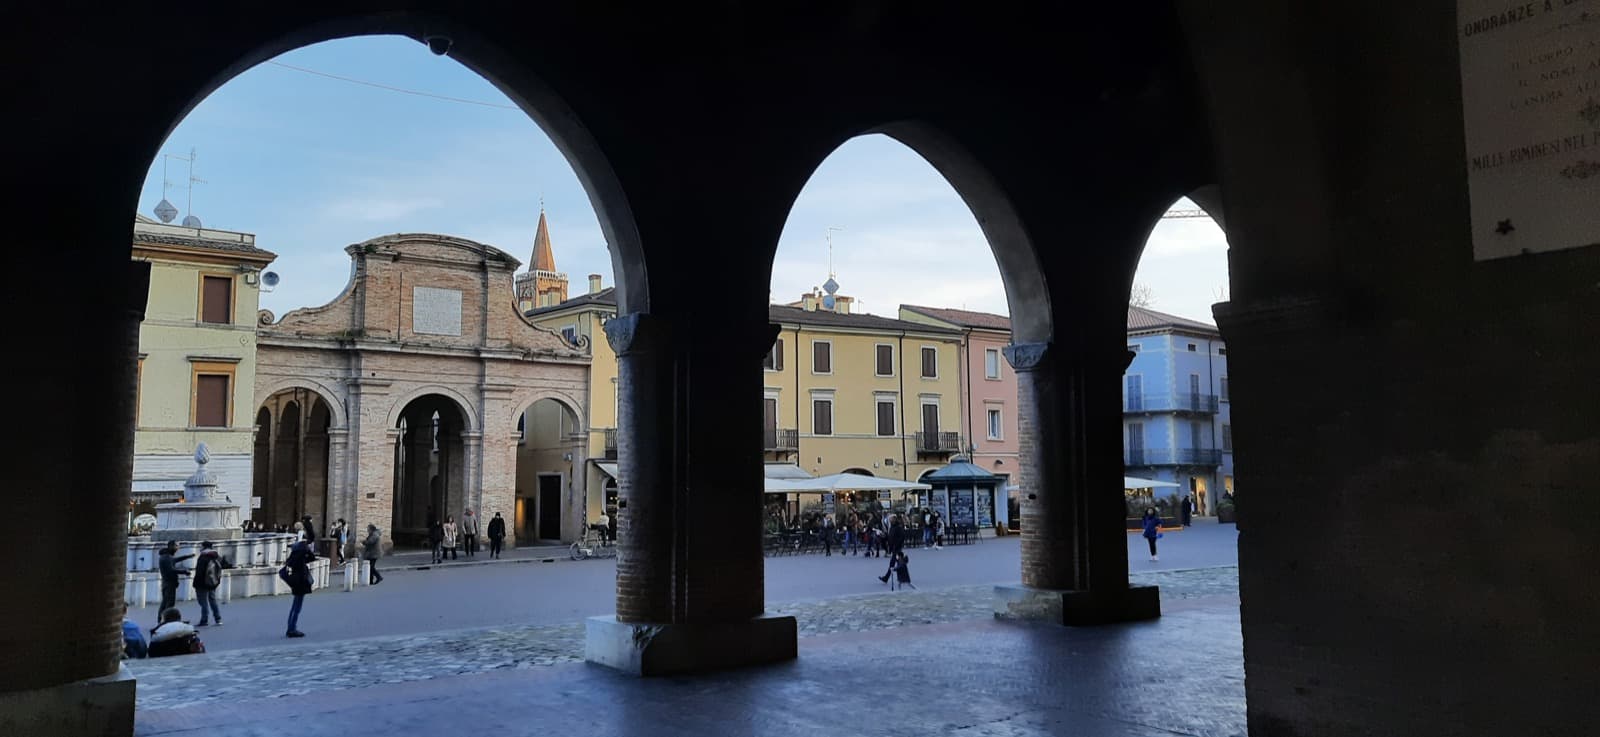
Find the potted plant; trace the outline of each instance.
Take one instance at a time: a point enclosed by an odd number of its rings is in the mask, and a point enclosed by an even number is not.
[[[1216,511],[1219,523],[1236,523],[1236,512],[1234,502],[1226,499],[1218,503]]]

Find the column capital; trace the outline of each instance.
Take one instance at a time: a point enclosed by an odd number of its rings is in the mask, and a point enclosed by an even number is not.
[[[619,357],[637,353],[648,353],[664,349],[669,345],[670,326],[668,320],[645,313],[633,313],[626,315],[619,315],[606,321],[604,331],[614,351]]]
[[[1011,344],[1004,347],[1003,353],[1014,370],[1020,372],[1026,372],[1038,369],[1052,352],[1052,343],[1046,342]]]

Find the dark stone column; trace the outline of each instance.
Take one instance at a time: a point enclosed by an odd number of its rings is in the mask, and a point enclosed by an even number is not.
[[[996,615],[1003,617],[1047,619],[1068,624],[1096,624],[1159,617],[1159,601],[1155,587],[1128,587],[1126,537],[1120,477],[1122,471],[1120,417],[1115,391],[1128,357],[1124,347],[1064,352],[1053,342],[1010,345],[1004,351],[1018,376],[1018,404],[1022,531],[1021,585],[996,587]]]
[[[585,650],[588,660],[639,675],[697,672],[791,659],[796,655],[796,629],[793,617],[764,617],[763,563],[760,542],[760,397],[756,368],[772,336],[770,327],[729,331],[725,315],[718,327],[725,339],[693,341],[677,339],[692,334],[690,318],[634,314],[611,319],[605,329],[618,356],[620,407],[618,422],[618,524],[617,609],[615,616],[590,618]],[[747,365],[750,379],[738,380]]]

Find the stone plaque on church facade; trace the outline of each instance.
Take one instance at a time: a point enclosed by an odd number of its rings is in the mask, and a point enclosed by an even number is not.
[[[413,333],[422,334],[460,336],[462,319],[462,294],[460,290],[418,286],[413,289],[412,309],[413,315]]]
[[[1486,260],[1528,253],[1600,245],[1600,0],[1538,0],[1529,3],[1500,0],[1458,0],[1457,27],[1474,259]]]

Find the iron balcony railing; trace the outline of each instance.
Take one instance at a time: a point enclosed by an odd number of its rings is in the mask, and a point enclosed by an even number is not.
[[[1156,412],[1190,412],[1214,414],[1218,411],[1218,395],[1209,394],[1173,393],[1171,394],[1132,394],[1124,397],[1123,408],[1125,413]]]
[[[916,447],[919,453],[953,453],[960,451],[960,437],[958,432],[939,432],[935,433],[917,432],[915,436]]]
[[[1221,464],[1221,451],[1216,449],[1178,449],[1157,448],[1153,449],[1125,449],[1124,454],[1124,463],[1128,466],[1169,466],[1173,465],[1214,466]]]
[[[798,450],[798,429],[780,429],[770,428],[764,430],[764,449],[769,452]]]
[[[613,428],[604,430],[604,451],[606,460],[615,460],[618,458],[617,435],[617,430]]]

